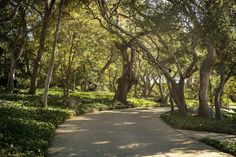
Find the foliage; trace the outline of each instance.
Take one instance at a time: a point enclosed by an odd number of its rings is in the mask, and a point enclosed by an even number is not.
[[[119,103],[120,102],[115,102],[112,100],[114,93],[108,92],[103,92],[99,91],[95,92],[77,92],[77,91],[71,94],[71,96],[75,97],[79,102],[79,104],[74,108],[78,110],[79,114],[87,113],[88,112],[101,111],[115,109],[123,108],[127,108],[127,106],[125,106]],[[159,106],[157,103],[151,100],[134,98],[129,97],[128,100],[128,101],[132,108],[133,107],[155,107]]]
[[[218,139],[204,138],[200,140],[200,141],[205,143],[218,149],[224,152],[229,153],[236,156],[236,139],[234,138]]]
[[[207,131],[223,133],[236,134],[236,128],[231,120],[227,119],[226,119],[223,121],[212,119],[202,118],[194,116],[188,116],[184,117],[177,114],[178,113],[173,114],[167,113],[165,113],[161,115],[161,118],[167,123],[172,126],[176,128],[190,130],[203,131]],[[235,118],[236,120],[236,115]]]
[[[158,107],[161,105],[156,102],[150,99],[138,98],[128,98],[128,102],[133,106],[131,107]]]
[[[28,96],[4,96],[5,100],[2,100],[3,96],[1,94],[0,107],[0,144],[2,147],[2,152],[6,156],[45,156],[49,142],[53,135],[56,127],[67,118],[73,115],[74,111],[62,109],[54,107],[50,107],[46,109],[40,107],[40,104],[36,101],[39,98],[35,96],[32,97]]]

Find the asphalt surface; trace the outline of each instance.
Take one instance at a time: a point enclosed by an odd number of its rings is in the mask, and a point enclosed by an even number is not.
[[[160,114],[166,110],[166,107],[153,110],[144,110],[132,109],[101,112],[88,114],[70,119],[61,125],[59,127],[48,151],[48,156],[51,157],[127,157],[146,157],[150,156],[157,157],[223,157],[221,156],[230,157],[231,155],[226,154],[193,139],[185,136],[165,123],[160,118]]]

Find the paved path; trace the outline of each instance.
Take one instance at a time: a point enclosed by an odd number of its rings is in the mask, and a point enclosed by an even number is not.
[[[55,137],[48,152],[48,157],[127,157],[145,157],[149,156],[164,157],[223,157],[221,156],[230,157],[230,155],[222,153],[213,148],[206,145],[184,135],[164,123],[160,118],[160,114],[166,110],[165,107],[153,110],[144,110],[132,109],[103,112],[93,113],[73,118],[67,121],[57,129]]]
[[[199,131],[185,130],[177,129],[177,131],[186,136],[192,138],[196,140],[199,140],[203,138],[219,139],[232,138],[236,138],[236,135],[232,135],[220,133],[208,132],[203,131]]]

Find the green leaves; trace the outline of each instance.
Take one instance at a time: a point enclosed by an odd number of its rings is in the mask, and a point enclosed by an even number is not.
[[[36,107],[30,107],[34,105],[27,106],[27,97],[22,97],[23,101],[17,101],[18,97],[12,97],[12,99],[1,101],[0,110],[0,144],[4,149],[3,153],[4,155],[21,157],[19,156],[36,156],[40,157],[44,156],[47,150],[48,145],[51,138],[57,125],[59,125],[64,119],[73,115],[73,112],[66,110],[50,107],[47,109]],[[30,99],[31,103],[37,103],[37,102]]]
[[[235,134],[236,132],[235,128],[233,128],[233,124],[231,120],[226,119],[225,121],[219,121],[219,120],[203,118],[191,116],[183,117],[177,114],[174,114],[172,115],[168,113],[164,113],[166,114],[162,114],[161,117],[165,122],[177,128],[190,130],[203,131],[209,131],[223,133],[228,133]],[[236,119],[236,116],[235,117]]]
[[[236,139],[234,138],[218,139],[204,138],[202,139],[201,140],[201,141],[220,150],[224,152],[229,153],[233,155],[236,155]]]

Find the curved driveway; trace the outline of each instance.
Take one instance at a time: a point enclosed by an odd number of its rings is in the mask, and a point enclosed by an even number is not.
[[[48,151],[48,156],[51,157],[127,157],[146,157],[148,156],[163,157],[223,157],[221,156],[230,157],[228,154],[222,153],[211,147],[183,135],[163,122],[160,118],[160,114],[166,110],[166,108],[160,108],[152,110],[147,110],[129,109],[92,113],[70,119],[57,128],[56,134]]]

